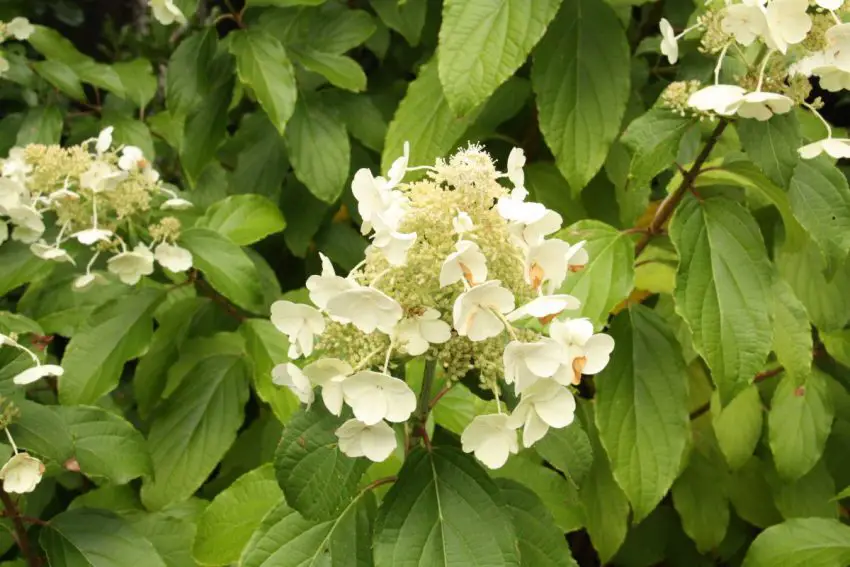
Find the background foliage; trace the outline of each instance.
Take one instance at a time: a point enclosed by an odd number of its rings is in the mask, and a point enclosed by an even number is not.
[[[28,42],[5,46],[10,69],[1,81],[0,154],[29,142],[76,144],[112,124],[116,143],[137,145],[198,207],[181,242],[194,253],[197,271],[178,283],[158,274],[134,288],[113,281],[91,294],[71,290],[72,268],[40,261],[15,242],[0,247],[0,333],[26,333],[33,346],[66,367],[63,378],[21,389],[10,381],[27,361],[11,349],[0,350],[0,391],[21,410],[11,430],[19,445],[46,461],[49,470],[35,492],[17,499],[3,493],[2,565],[181,567],[238,564],[247,567],[457,565],[655,565],[836,566],[850,564],[850,536],[842,490],[850,484],[850,264],[850,192],[844,170],[825,157],[802,163],[795,148],[820,136],[811,116],[793,112],[764,121],[694,121],[653,105],[671,79],[710,79],[713,65],[686,44],[680,65],[671,68],[658,54],[657,23],[662,16],[683,28],[696,7],[686,0],[641,3],[628,0],[336,0],[176,0],[189,25],[164,27],[152,19],[144,2],[18,0],[0,5],[0,20],[24,15],[39,26]],[[373,466],[342,456],[335,446],[336,418],[317,407],[305,414],[289,392],[271,384],[270,368],[286,359],[287,344],[267,319],[269,304],[282,296],[298,301],[306,276],[319,270],[318,250],[346,271],[359,262],[365,247],[348,182],[360,166],[384,171],[408,139],[412,165],[427,163],[469,141],[480,141],[502,161],[512,146],[525,148],[532,196],[564,216],[566,239],[586,239],[592,262],[563,289],[583,300],[585,316],[608,329],[618,344],[608,369],[582,386],[581,423],[555,432],[490,473],[457,449],[457,435],[487,403],[462,384],[443,396],[432,412],[435,447]],[[826,95],[825,115],[841,127],[842,100]]]

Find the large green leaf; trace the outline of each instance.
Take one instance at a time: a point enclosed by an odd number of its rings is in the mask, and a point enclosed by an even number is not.
[[[27,400],[22,400],[14,402],[20,414],[9,427],[10,432],[20,448],[55,461],[62,464],[73,455],[73,440],[64,421],[59,414],[56,407],[38,404]]]
[[[457,567],[475,565],[498,567],[519,565],[516,534],[508,516],[503,510],[498,488],[474,459],[454,448],[436,447],[431,451],[416,449],[408,455],[396,482],[385,497],[375,522],[374,550],[376,567],[393,567],[409,565],[425,565],[437,567]]]
[[[265,303],[256,266],[242,249],[226,237],[208,228],[193,228],[182,232],[179,243],[193,254],[194,265],[201,270],[211,286],[225,297],[240,307],[253,312],[260,313],[265,312]]]
[[[372,6],[386,26],[401,34],[411,46],[418,46],[425,21],[428,2],[424,0],[408,0],[402,4],[396,0],[369,0]]]
[[[253,533],[265,517],[275,506],[283,495],[275,479],[274,469],[270,463],[239,477],[229,488],[218,494],[200,517],[196,538],[194,542],[193,555],[196,561],[204,565],[228,565],[237,561]]]
[[[208,70],[216,51],[216,33],[214,28],[210,27],[197,32],[183,40],[173,52],[169,60],[168,66],[166,88],[167,105],[169,110],[180,114],[188,112],[195,104],[202,99],[209,87]]]
[[[803,226],[826,253],[831,254],[836,248],[844,258],[850,250],[850,190],[845,174],[825,158],[801,161],[793,171],[793,176],[790,181],[789,198],[794,214]]]
[[[797,118],[793,113],[774,115],[769,121],[749,120],[741,120],[736,123],[736,129],[744,150],[752,160],[766,175],[772,182],[786,189],[797,164],[801,162],[797,150],[803,143]]]
[[[105,479],[117,485],[124,484],[138,477],[152,474],[151,460],[144,437],[133,425],[121,417],[98,407],[75,406],[57,408],[73,440],[75,457],[82,473],[94,478]]]
[[[630,500],[635,516],[634,520],[637,524],[654,509],[677,477],[689,434],[687,371],[678,343],[664,320],[650,309],[637,305],[615,317],[611,327],[611,334],[617,345],[610,362],[597,381],[596,418],[600,439],[610,459],[613,475]]]
[[[79,509],[60,513],[51,519],[48,526],[42,529],[39,539],[39,544],[46,554],[51,567],[125,567],[129,565],[136,567],[167,567],[150,541],[142,537],[124,520],[106,511],[90,509]]]
[[[140,359],[133,378],[133,390],[140,415],[146,418],[158,402],[165,388],[168,370],[178,359],[180,348],[187,338],[191,327],[198,317],[218,307],[213,305],[210,299],[196,297],[189,297],[170,305],[158,319],[158,326],[154,333],[147,352]]]
[[[594,457],[591,443],[581,424],[576,422],[565,428],[559,429],[550,429],[546,436],[535,444],[535,450],[554,467],[561,471],[564,475],[576,488],[580,486],[586,475],[591,469]]]
[[[388,128],[381,161],[383,170],[388,169],[392,162],[400,156],[405,142],[410,142],[410,164],[414,166],[432,163],[436,157],[443,156],[452,150],[470,125],[476,120],[477,112],[468,113],[462,117],[457,116],[451,109],[443,92],[438,75],[437,62],[433,60],[420,67],[418,76],[409,86],[406,94],[400,103]]]
[[[790,285],[783,280],[777,279],[773,284],[775,303],[773,327],[774,327],[773,350],[786,371],[796,376],[801,377],[808,375],[811,368],[813,355],[813,344],[811,327],[805,307],[795,295]]]
[[[811,517],[822,517],[839,519],[839,505],[834,499],[836,488],[835,483],[824,460],[820,460],[811,470],[801,477],[793,481],[785,481],[772,471],[768,474],[767,479],[772,489],[776,505],[784,519]]]
[[[3,267],[0,277],[0,295],[5,295],[11,290],[47,275],[55,267],[54,263],[45,261],[35,256],[26,245],[16,242],[5,242],[0,249],[0,263]]]
[[[517,455],[512,456],[504,466],[489,473],[494,477],[513,480],[534,492],[544,504],[554,519],[555,523],[561,531],[567,533],[581,529],[584,524],[584,508],[579,500],[577,488],[562,476],[540,461],[538,457],[531,451],[525,451]]]
[[[272,370],[275,365],[288,362],[288,342],[287,337],[278,331],[268,319],[247,319],[240,328],[240,332],[245,339],[246,347],[252,369],[254,388],[258,396],[269,405],[277,418],[282,423],[288,423],[291,417],[298,409],[300,402],[288,388],[283,388],[272,383]]]
[[[21,147],[31,144],[43,144],[47,145],[59,143],[62,134],[64,118],[63,112],[56,106],[48,105],[35,107],[28,110],[18,131],[15,145]]]
[[[700,201],[689,197],[681,204],[671,222],[670,235],[680,257],[675,294],[677,312],[685,319],[693,333],[695,347],[711,368],[712,377],[725,404],[750,383],[763,364],[772,344],[771,320],[773,305],[770,267],[759,228],[750,213],[738,203],[720,196]]]
[[[196,531],[196,527],[193,518],[185,518],[169,512],[156,512],[154,513],[131,513],[127,517],[135,531],[151,542],[165,563],[167,567],[198,567],[191,556],[191,550]]]
[[[294,49],[290,49],[290,54],[294,61],[305,68],[326,78],[331,84],[340,88],[354,92],[360,92],[366,89],[367,78],[361,66],[353,59],[347,56],[310,49]]]
[[[713,396],[711,408],[713,417],[712,422],[719,447],[729,466],[732,470],[736,470],[745,465],[754,452],[762,433],[764,419],[762,402],[756,385],[749,385],[725,406],[721,407],[718,396]]]
[[[839,567],[850,563],[850,528],[836,520],[816,518],[790,520],[769,528],[760,534],[749,548],[743,564],[744,567]]]
[[[831,429],[834,413],[833,405],[826,380],[819,371],[814,371],[803,381],[791,374],[786,374],[779,383],[774,393],[768,418],[770,448],[773,455],[777,471],[783,478],[795,480],[807,473],[820,460]]]
[[[262,107],[282,136],[294,111],[297,94],[294,71],[286,52],[278,39],[272,35],[261,31],[246,30],[234,33],[230,47],[237,61],[237,70],[240,81],[252,89]]]
[[[306,185],[313,195],[328,203],[334,203],[342,193],[349,172],[350,152],[349,140],[344,124],[336,115],[333,108],[329,106],[319,96],[311,97],[301,96],[297,102],[294,113],[286,129],[284,140],[297,178]]]
[[[113,68],[120,78],[125,90],[125,97],[138,107],[143,108],[153,99],[156,94],[158,86],[157,79],[153,73],[151,62],[143,58],[138,58],[130,61],[114,63]]]
[[[630,149],[631,155],[626,190],[637,191],[646,188],[655,176],[675,163],[682,138],[693,123],[693,120],[666,109],[652,108],[629,124],[621,139],[622,143]]]
[[[590,259],[588,265],[581,271],[569,275],[559,292],[573,295],[581,301],[581,316],[589,318],[597,328],[601,328],[607,320],[610,311],[630,294],[634,286],[634,244],[631,238],[605,223],[593,220],[584,220],[576,223],[558,233],[558,237],[573,243],[583,240]]]
[[[59,400],[63,405],[92,404],[117,386],[125,362],[137,356],[147,347],[152,335],[152,313],[164,296],[162,291],[146,288],[142,288],[129,295],[114,300],[104,305],[92,314],[88,326],[76,334],[69,343],[63,358],[62,365],[65,371],[59,382]]]
[[[825,275],[826,263],[819,248],[813,240],[807,238],[802,248],[795,251],[787,251],[784,247],[777,250],[776,264],[782,278],[790,284],[796,296],[804,305],[812,323],[822,332],[836,331],[842,329],[850,319],[850,294],[845,293],[850,285],[850,262],[844,261],[837,266],[835,274],[830,278]]]
[[[368,460],[348,458],[337,447],[338,440],[334,432],[342,424],[343,420],[331,414],[318,404],[309,410],[302,411],[294,416],[285,429],[275,455],[275,467],[278,481],[282,488],[289,504],[307,518],[319,520],[327,520],[337,516],[340,512],[357,494],[359,482],[369,465]]]
[[[375,513],[375,500],[370,492],[364,491],[359,494],[335,520],[321,523],[306,519],[282,502],[267,515],[250,540],[239,562],[240,567],[347,567],[351,565],[372,566],[372,560],[370,544],[371,526]]]
[[[673,503],[681,518],[683,529],[696,544],[699,551],[705,553],[721,544],[726,535],[730,519],[729,503],[727,495],[729,474],[722,454],[709,432],[695,431],[695,446],[689,456],[687,465],[671,488]]]
[[[628,529],[629,501],[626,495],[615,480],[611,470],[611,466],[601,445],[594,421],[592,405],[584,403],[580,407],[585,415],[583,420],[592,445],[594,458],[592,466],[579,491],[580,498],[585,510],[585,526],[602,563],[607,563],[616,553],[625,540]]]
[[[248,398],[247,373],[246,364],[241,357],[230,355],[208,357],[198,363],[178,388],[154,414],[148,440],[153,463],[154,477],[146,480],[140,493],[147,508],[157,510],[171,503],[187,499],[201,486],[232,444],[244,419],[244,405]]]
[[[550,22],[557,12],[562,0],[447,0],[443,6],[442,24],[440,28],[438,53],[440,81],[450,106],[460,116],[473,110],[486,100],[492,93],[522,65],[531,50],[541,38]]]
[[[503,479],[496,481],[504,502],[504,507],[511,516],[517,535],[522,567],[577,567],[566,541],[561,532],[555,524],[551,515],[537,495],[517,482]]]
[[[283,231],[287,225],[278,207],[267,198],[260,195],[249,194],[231,196],[212,205],[195,226],[209,228],[228,238],[233,242],[241,246],[252,244],[271,234]]]
[[[210,91],[206,93],[201,103],[193,107],[194,111],[188,115],[185,126],[180,156],[181,164],[190,184],[195,185],[200,178],[205,166],[214,160],[218,149],[227,135],[228,109],[231,103],[233,86],[232,81],[225,81],[224,83],[209,87]]]
[[[45,80],[65,94],[77,100],[86,101],[86,96],[82,86],[76,73],[67,64],[54,60],[46,60],[32,63],[33,69]]]
[[[618,134],[629,96],[630,78],[629,48],[624,31],[614,11],[601,0],[568,0],[563,3],[559,12],[536,51],[533,59],[532,82],[537,98],[540,127],[547,144],[555,156],[557,165],[575,191],[586,186],[603,165],[610,146]]]

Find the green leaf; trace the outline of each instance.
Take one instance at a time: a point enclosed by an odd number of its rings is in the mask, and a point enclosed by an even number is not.
[[[439,567],[458,567],[472,565],[519,566],[514,528],[503,510],[498,488],[473,458],[457,449],[448,447],[434,447],[430,452],[418,448],[408,455],[395,483],[385,497],[376,519],[374,541],[375,567],[386,567],[411,564]]]
[[[185,342],[179,349],[179,358],[167,369],[167,380],[162,394],[163,398],[169,398],[194,370],[199,363],[212,357],[223,356],[242,357],[245,353],[245,345],[241,335],[231,332],[220,332],[208,337],[195,337]]]
[[[249,396],[245,362],[241,357],[226,354],[207,358],[198,363],[178,388],[155,413],[148,438],[154,471],[153,479],[146,479],[141,492],[142,499],[148,509],[157,510],[171,503],[187,499],[201,486],[232,444],[244,420],[244,406]]]
[[[547,144],[554,154],[557,165],[575,192],[585,187],[602,166],[611,145],[619,132],[630,91],[630,72],[629,49],[625,34],[615,12],[601,0],[572,0],[565,2],[533,56],[532,84],[537,97],[540,127]]]
[[[727,402],[750,383],[762,366],[771,347],[772,337],[771,320],[773,304],[770,267],[759,228],[750,213],[738,203],[721,197],[700,200],[688,198],[680,205],[670,224],[670,236],[680,256],[675,295],[677,312],[684,318],[693,332],[695,347],[709,365],[723,403]]]
[[[791,285],[795,294],[804,305],[811,321],[821,333],[841,330],[850,319],[850,296],[846,292],[850,284],[850,263],[845,260],[838,265],[835,275],[828,279],[825,275],[826,263],[815,241],[807,239],[800,250],[790,251],[778,248],[776,262],[781,277]]]
[[[272,370],[275,365],[289,361],[288,354],[288,341],[285,335],[281,334],[268,319],[247,319],[240,328],[240,332],[245,339],[247,355],[252,367],[252,372],[254,387],[260,399],[269,404],[274,414],[281,423],[287,423],[299,407],[300,402],[288,388],[282,388],[272,382]]]
[[[320,523],[306,519],[282,502],[268,514],[249,542],[239,562],[240,567],[294,567],[324,565],[335,567],[346,567],[350,565],[373,565],[369,545],[369,539],[375,505],[373,496],[367,491],[363,491],[336,520]]]
[[[755,385],[749,385],[724,407],[721,407],[718,395],[712,396],[712,423],[719,447],[730,469],[737,470],[746,464],[754,452],[762,433],[763,425],[763,413],[762,404],[758,389]]]
[[[597,380],[596,419],[600,439],[610,459],[613,475],[628,497],[634,511],[634,520],[637,524],[654,509],[678,475],[689,434],[688,395],[685,378],[687,371],[678,343],[664,320],[650,309],[636,305],[616,316],[611,327],[611,334],[617,345],[610,362]]]
[[[266,308],[255,265],[241,248],[225,237],[207,228],[193,228],[182,232],[179,243],[193,254],[194,265],[201,270],[212,287],[232,302],[246,310],[258,313],[265,312]]]
[[[446,394],[441,397],[438,404],[433,408],[432,413],[435,424],[459,436],[476,416],[487,413],[492,413],[496,411],[495,401],[485,400],[475,394],[462,384],[456,382]]]
[[[418,77],[410,83],[405,96],[400,103],[388,128],[381,161],[383,170],[387,170],[393,161],[401,155],[404,142],[410,142],[410,164],[430,164],[438,156],[442,157],[451,151],[467,129],[476,119],[477,113],[473,112],[459,118],[450,108],[443,92],[438,75],[437,62],[433,60],[419,68]],[[429,117],[425,121],[422,117]]]
[[[793,113],[774,115],[769,121],[762,121],[751,119],[736,122],[736,128],[743,149],[757,166],[761,169],[772,182],[784,188],[788,186],[795,168],[801,161],[797,150],[803,143],[796,117]]]
[[[14,402],[20,413],[8,429],[15,440],[18,447],[55,461],[60,464],[64,464],[73,454],[74,447],[71,435],[59,414],[56,407],[43,405],[26,400],[22,400]]]
[[[198,103],[204,96],[209,86],[208,71],[216,51],[217,37],[216,30],[212,27],[208,27],[189,36],[181,42],[173,52],[169,60],[166,81],[166,94],[167,106],[170,111],[180,114],[186,113]]]
[[[800,377],[808,375],[811,369],[813,353],[813,344],[811,327],[805,307],[795,295],[790,285],[781,279],[777,279],[773,284],[775,302],[773,326],[774,330],[773,349],[779,361],[788,373]]]
[[[850,367],[850,329],[821,334],[820,338],[829,354],[837,361],[843,365]]]
[[[831,253],[833,248],[840,250],[843,258],[850,250],[850,189],[846,178],[841,170],[825,158],[801,161],[793,171],[793,176],[790,181],[789,198],[795,216],[814,239],[827,254]]]
[[[240,477],[228,488],[219,494],[205,510],[200,519],[192,553],[196,561],[204,565],[228,565],[237,561],[253,533],[265,517],[282,497],[282,493],[276,482],[272,464],[267,464]]]
[[[48,525],[42,529],[38,542],[45,552],[52,567],[123,567],[129,565],[136,567],[167,567],[150,541],[142,537],[124,520],[106,511],[90,509],[79,509],[60,513],[51,519]]]
[[[570,274],[559,292],[573,295],[581,301],[581,315],[591,320],[597,329],[602,327],[606,321],[611,310],[631,293],[634,285],[634,244],[629,236],[606,224],[593,220],[584,220],[576,223],[558,233],[558,237],[573,243],[584,240],[585,246],[591,260],[585,268],[578,273]]]
[[[632,152],[626,190],[639,190],[648,186],[654,177],[675,163],[682,138],[692,125],[694,120],[682,116],[672,111],[660,108],[653,108],[631,122],[620,140]]]
[[[64,119],[62,110],[55,106],[49,105],[35,107],[28,110],[18,131],[15,145],[22,147],[31,144],[43,144],[47,145],[59,143],[62,132]]]
[[[694,183],[697,188],[715,185],[726,185],[741,186],[756,192],[768,199],[777,209],[782,217],[784,228],[784,233],[783,251],[796,251],[804,246],[807,238],[805,231],[794,215],[787,192],[774,184],[752,164],[744,161],[739,161],[723,165],[722,169],[703,171]]]
[[[87,101],[85,93],[77,75],[69,66],[59,61],[53,60],[36,61],[31,64],[33,69],[44,79],[62,92],[79,101]]]
[[[599,436],[593,421],[593,406],[582,403],[581,408],[585,413],[584,423],[592,445],[594,457],[593,464],[579,491],[580,498],[585,510],[585,527],[598,554],[602,563],[607,563],[616,553],[625,540],[628,529],[629,503],[626,495],[614,479],[609,462],[599,440]]]
[[[323,76],[333,85],[352,92],[360,92],[366,89],[367,78],[361,66],[353,59],[347,56],[310,49],[293,49],[289,50],[293,60],[308,70]]]
[[[427,7],[427,0],[411,0],[401,3],[396,0],[369,0],[372,6],[381,19],[388,27],[402,35],[407,42],[414,47],[418,45],[425,22]]]
[[[573,559],[568,544],[541,500],[535,493],[516,482],[502,479],[496,481],[504,502],[503,506],[511,516],[518,539],[518,544],[521,560],[520,565],[530,567],[577,567],[577,563]]]
[[[152,332],[152,313],[164,298],[163,291],[146,288],[141,288],[131,294],[106,303],[92,314],[88,326],[76,334],[69,343],[61,363],[65,371],[59,382],[59,400],[64,405],[93,404],[116,387],[126,361],[138,356],[151,340]]]
[[[729,484],[729,498],[735,509],[736,514],[746,521],[760,528],[766,528],[783,520],[775,505],[771,488],[767,481],[766,476],[769,472],[768,467],[757,457],[752,457],[747,464],[733,474]]]
[[[286,225],[283,215],[275,204],[265,197],[253,194],[231,196],[212,205],[201,219],[197,222],[195,226],[207,228],[215,231],[241,246],[247,246],[261,240],[267,236],[284,230]]]
[[[14,333],[19,335],[30,334],[44,335],[44,331],[37,322],[29,318],[19,314],[6,311],[0,311],[0,333],[8,335]]]
[[[143,122],[122,114],[104,111],[102,119],[102,127],[110,126],[114,126],[113,137],[113,146],[128,145],[136,146],[143,150],[145,157],[152,161],[155,156],[155,152],[153,140],[148,126]]]
[[[531,50],[544,34],[546,28],[557,13],[562,0],[449,0],[443,4],[442,24],[440,28],[438,52],[440,81],[450,106],[455,113],[462,116],[472,111],[482,103],[523,64]]]
[[[545,505],[560,530],[565,533],[571,532],[581,529],[584,524],[584,508],[579,500],[577,488],[571,484],[560,474],[540,462],[533,452],[528,451],[511,457],[503,467],[490,472],[491,476],[498,478],[510,479],[523,485],[534,492]]]
[[[803,565],[807,567],[838,567],[850,563],[850,528],[836,520],[816,518],[790,520],[769,528],[760,534],[750,547],[744,560],[743,567],[797,567]]]
[[[236,134],[229,141],[223,150],[232,148],[238,152],[235,157],[236,166],[230,177],[228,191],[245,194],[255,193],[263,195],[274,201],[278,201],[281,193],[281,186],[290,168],[283,139],[263,111],[244,116]]]
[[[768,417],[769,441],[777,471],[782,478],[796,480],[811,470],[821,457],[832,426],[834,412],[826,381],[819,371],[813,371],[802,386],[795,375],[785,374],[774,392]]]
[[[578,196],[573,195],[569,186],[554,163],[546,162],[535,162],[525,167],[526,187],[533,196],[534,201],[540,202],[548,208],[558,212],[566,222],[571,224],[589,216]]]
[[[232,85],[230,81],[213,88],[211,92],[207,93],[202,103],[196,106],[197,110],[186,120],[180,157],[182,166],[190,184],[195,184],[198,180],[206,165],[215,159],[216,152],[226,136],[228,119],[227,113],[232,100]]]
[[[192,519],[175,516],[164,512],[141,514],[130,514],[127,518],[131,523],[135,531],[151,542],[168,567],[198,567],[192,558],[191,551],[192,543],[195,537],[196,527]]]
[[[140,359],[133,378],[133,390],[139,414],[146,419],[160,399],[165,388],[168,369],[178,360],[180,348],[187,338],[192,325],[211,308],[218,308],[211,305],[212,301],[205,298],[188,297],[170,306],[158,320],[158,327],[154,333],[147,352]]]
[[[582,486],[582,482],[592,467],[594,457],[591,443],[580,423],[574,423],[567,427],[560,429],[550,429],[546,436],[535,444],[535,449],[538,454],[563,473],[566,478],[576,487]]]
[[[835,492],[835,483],[824,461],[820,460],[810,471],[795,481],[783,481],[775,473],[768,476],[768,482],[773,490],[776,505],[782,515],[785,519],[809,517],[822,517],[838,519],[839,515],[839,506],[833,499]]]
[[[334,203],[343,192],[345,183],[349,173],[350,149],[349,139],[344,125],[336,116],[333,110],[320,97],[309,97],[301,96],[295,106],[295,111],[286,129],[284,140],[297,178],[306,185],[312,194],[327,203]]]
[[[130,61],[114,63],[113,68],[120,78],[125,90],[125,98],[140,108],[144,108],[153,99],[156,94],[158,86],[157,79],[154,75],[151,62],[143,58],[138,58]]]
[[[33,255],[28,246],[18,242],[5,242],[0,249],[0,263],[3,267],[0,277],[0,295],[5,295],[9,292],[21,286],[46,276],[55,267],[54,263],[45,261]]]
[[[695,543],[700,553],[705,553],[718,547],[726,536],[730,518],[729,504],[727,495],[728,471],[723,455],[712,438],[701,432],[695,431],[696,445],[690,454],[687,465],[671,488],[673,503],[681,518],[683,529]]]
[[[270,34],[259,31],[248,30],[234,33],[230,48],[237,61],[237,72],[241,82],[252,89],[262,107],[280,134],[284,134],[287,124],[295,109],[297,94],[294,71],[286,52],[279,40]]]
[[[74,455],[80,467],[80,471],[90,477],[106,479],[117,485],[125,484],[138,477],[152,474],[151,461],[144,436],[127,421],[119,416],[97,407],[75,406],[73,407],[58,407],[59,413],[65,423],[74,443]]]
[[[336,517],[357,494],[359,482],[369,465],[368,460],[348,458],[338,448],[335,432],[344,420],[331,414],[318,404],[308,410],[304,410],[295,415],[286,427],[275,454],[275,467],[278,481],[284,492],[288,503],[308,519],[326,520]]]

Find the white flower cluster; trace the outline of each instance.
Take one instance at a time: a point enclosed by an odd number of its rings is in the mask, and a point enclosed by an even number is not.
[[[8,22],[0,22],[0,45],[11,38],[21,41],[27,40],[31,36],[35,29],[27,19],[22,17],[17,17]],[[10,69],[10,64],[0,50],[0,77]]]
[[[668,20],[661,19],[661,52],[674,64],[678,58],[678,39],[694,30],[702,29],[712,34],[711,43],[720,51],[714,73],[714,84],[696,91],[688,98],[687,105],[696,111],[726,117],[736,116],[764,121],[776,114],[786,114],[799,103],[820,117],[826,129],[826,138],[799,148],[800,157],[811,159],[825,152],[833,158],[850,157],[850,140],[833,138],[831,127],[816,110],[817,105],[806,102],[810,89],[806,79],[817,76],[821,87],[829,91],[850,90],[850,23],[842,22],[843,0],[814,0],[813,5],[806,0],[742,0],[738,2],[729,2],[719,10],[719,29],[709,30],[711,18],[706,18],[676,36]],[[743,58],[748,67],[745,49],[755,44],[762,46],[753,85],[744,76],[737,85],[720,83],[720,74],[724,59],[731,48]],[[795,82],[803,80],[803,89],[795,87]]]
[[[174,272],[184,272],[192,267],[192,253],[174,244],[179,235],[179,221],[167,217],[158,225],[149,227],[150,244],[138,243],[131,249],[116,231],[123,222],[131,222],[133,214],[146,212],[153,197],[163,196],[162,210],[190,208],[192,204],[161,185],[157,173],[138,147],[127,146],[111,151],[113,127],[107,127],[97,137],[72,148],[33,146],[12,149],[0,168],[0,245],[9,238],[29,245],[33,254],[45,260],[75,263],[74,257],[63,245],[74,242],[92,249],[92,254],[85,271],[73,284],[76,289],[83,289],[98,281],[99,276],[91,270],[102,253],[110,253],[106,268],[126,284],[132,285],[153,272],[155,259],[162,267]],[[58,229],[47,242],[48,224],[54,224]]]
[[[518,449],[517,430],[523,428],[522,442],[527,448],[545,435],[549,427],[563,428],[574,420],[575,402],[570,387],[579,383],[582,374],[595,374],[604,368],[615,345],[608,335],[595,333],[588,319],[556,319],[563,311],[579,309],[578,299],[557,292],[571,271],[580,270],[589,259],[582,242],[574,245],[549,236],[561,228],[561,215],[527,199],[523,169],[525,158],[521,149],[512,150],[505,173],[498,172],[488,154],[474,145],[458,153],[447,163],[439,159],[435,166],[409,168],[407,144],[403,156],[393,163],[386,177],[375,177],[365,168],[356,173],[352,185],[365,233],[372,236],[365,260],[345,277],[336,274],[330,261],[322,255],[322,274],[311,276],[306,283],[313,306],[285,301],[273,303],[270,321],[289,338],[289,358],[311,357],[303,369],[290,362],[274,368],[273,381],[292,390],[304,404],[312,404],[316,385],[321,388],[322,401],[330,412],[339,416],[347,404],[355,415],[337,430],[340,449],[349,456],[383,461],[396,449],[396,436],[390,424],[407,422],[417,409],[417,397],[406,382],[390,374],[390,363],[422,355],[431,360],[440,360],[440,354],[459,352],[462,359],[487,359],[490,345],[495,345],[496,360],[484,360],[479,367],[497,368],[504,383],[511,385],[521,399],[511,415],[503,409],[498,384],[489,384],[496,397],[498,414],[477,416],[462,434],[462,446],[491,468],[498,468]],[[316,338],[330,333],[332,328],[361,333],[353,343],[380,345],[366,354],[346,350],[350,358],[314,356]],[[548,336],[514,324],[533,318],[548,331]],[[404,175],[415,169],[427,170],[427,179],[405,184]],[[514,187],[510,192],[497,182],[507,177]],[[513,282],[509,284],[492,277],[494,272]],[[468,203],[465,211],[452,203]]]

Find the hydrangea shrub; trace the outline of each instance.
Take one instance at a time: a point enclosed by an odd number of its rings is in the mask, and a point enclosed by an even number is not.
[[[143,0],[137,2],[10,0],[0,7],[0,451],[0,566],[103,567],[467,566],[850,565],[850,530],[847,526],[850,356],[850,196],[844,91],[850,87],[850,13],[841,0],[713,2],[586,0]]]

